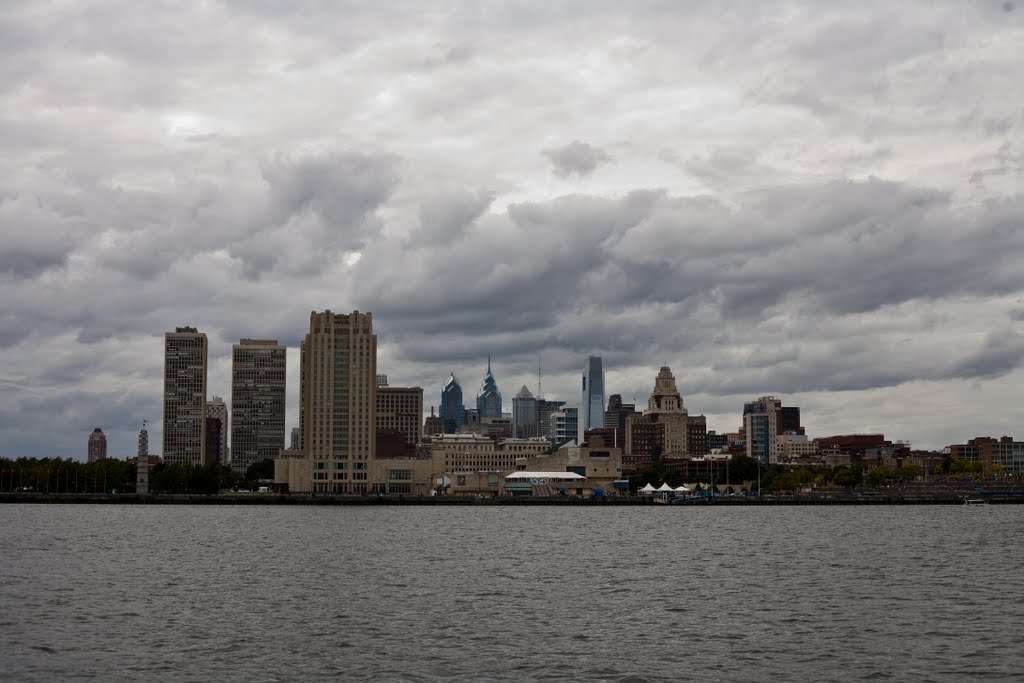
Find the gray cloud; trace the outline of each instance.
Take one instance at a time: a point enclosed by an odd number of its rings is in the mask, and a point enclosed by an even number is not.
[[[591,173],[600,165],[611,161],[611,157],[603,150],[579,140],[575,140],[563,146],[543,150],[543,154],[552,161],[554,174],[565,177],[575,173],[580,176],[585,176]]]
[[[692,410],[715,416],[712,427],[735,428],[743,399],[770,392],[804,406],[807,422],[831,433],[882,424],[894,437],[943,446],[975,428],[1012,433],[1007,407],[1022,378],[1021,321],[1021,131],[1024,17],[995,3],[937,3],[924,8],[871,1],[822,13],[813,3],[794,3],[786,18],[763,4],[743,3],[724,15],[716,3],[695,3],[685,14],[660,2],[484,7],[469,2],[428,9],[308,1],[166,7],[9,5],[0,21],[0,231],[0,433],[7,452],[82,454],[89,429],[102,425],[119,450],[131,452],[139,419],[159,421],[162,333],[192,323],[211,336],[210,392],[230,397],[230,344],[241,337],[275,337],[294,347],[313,309],[373,310],[380,339],[381,367],[395,382],[424,385],[428,404],[451,369],[474,391],[489,352],[504,391],[535,384],[539,356],[547,395],[575,399],[583,354],[603,354],[613,390],[644,403],[660,363],[672,365]],[[962,425],[934,416],[963,415]]]

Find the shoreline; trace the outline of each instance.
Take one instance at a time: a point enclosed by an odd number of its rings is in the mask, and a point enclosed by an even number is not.
[[[1024,490],[1007,495],[988,495],[965,492],[961,495],[913,496],[856,495],[821,497],[807,496],[717,497],[667,505],[650,498],[631,497],[587,498],[564,497],[534,498],[505,496],[482,498],[466,496],[362,495],[251,494],[154,494],[143,496],[132,494],[68,494],[0,493],[0,504],[79,504],[116,505],[244,505],[339,506],[352,505],[529,506],[580,506],[597,507],[620,506],[676,507],[737,506],[792,506],[825,505],[856,506],[877,505],[964,505],[967,499],[983,501],[987,504],[1024,504]]]

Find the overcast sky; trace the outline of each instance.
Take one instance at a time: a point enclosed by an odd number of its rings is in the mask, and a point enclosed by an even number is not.
[[[536,393],[539,360],[545,397],[576,401],[586,354],[603,355],[608,392],[645,404],[660,365],[671,366],[690,412],[707,414],[709,429],[735,431],[745,401],[771,393],[800,408],[810,436],[870,431],[935,449],[979,435],[1024,437],[1024,2],[974,2],[481,2],[58,2],[6,0],[0,9],[0,454],[85,458],[88,433],[101,426],[115,458],[134,454],[139,423],[148,418],[153,453],[161,444],[163,333],[192,324],[210,336],[210,392],[230,400],[230,351],[239,338],[276,338],[293,348],[307,330],[310,310],[372,311],[379,344],[378,369],[396,385],[422,385],[428,411],[453,370],[472,404],[490,356],[507,408],[523,383]],[[289,351],[288,427],[297,423],[298,355]]]

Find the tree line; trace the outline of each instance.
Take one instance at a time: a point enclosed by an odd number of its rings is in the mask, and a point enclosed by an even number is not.
[[[135,493],[137,466],[124,460],[108,458],[86,463],[72,459],[50,458],[14,458],[0,458],[0,493],[24,492],[66,494],[104,494]],[[227,467],[218,463],[199,465],[161,463],[151,467],[149,474],[149,493],[187,493],[212,494],[221,491],[255,486],[258,481],[273,478],[273,460],[265,460],[250,466],[244,476],[240,476]]]

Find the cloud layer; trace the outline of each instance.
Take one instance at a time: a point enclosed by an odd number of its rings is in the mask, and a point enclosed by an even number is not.
[[[309,310],[373,310],[380,342],[379,368],[395,383],[424,386],[428,407],[451,370],[473,395],[489,354],[507,401],[522,383],[534,388],[540,363],[545,395],[575,401],[585,354],[604,356],[608,390],[644,402],[661,363],[672,366],[691,411],[707,413],[711,429],[735,430],[743,400],[771,392],[800,407],[812,434],[874,430],[934,448],[982,434],[1012,434],[1021,422],[1014,394],[1024,375],[1024,192],[1023,13],[989,2],[927,6],[705,3],[683,12],[662,3],[481,7],[477,2],[411,9],[246,2],[171,7],[10,5],[0,24],[0,454],[84,456],[88,433],[100,425],[117,457],[132,454],[140,420],[151,420],[151,443],[160,444],[163,332],[194,324],[211,336],[210,391],[230,399],[230,345],[243,337],[276,338],[294,347],[308,325]],[[297,353],[290,354],[289,423],[297,420]]]

